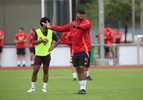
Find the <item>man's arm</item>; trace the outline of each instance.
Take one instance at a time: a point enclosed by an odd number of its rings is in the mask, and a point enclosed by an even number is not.
[[[3,40],[4,38],[4,36],[2,36],[1,38],[0,36],[0,40]]]
[[[81,25],[77,25],[74,21],[74,23],[71,23],[71,25],[74,29],[75,28],[83,30],[86,30],[91,28],[91,23],[88,21],[85,22],[85,23]]]
[[[54,44],[50,49],[49,47],[49,51],[52,51],[60,42],[60,38],[57,42],[56,40],[56,44],[55,42]]]
[[[27,42],[27,39],[25,39],[23,40],[21,41],[25,43]]]
[[[37,34],[36,31],[33,37],[32,44],[32,45],[36,45],[42,42],[48,42],[48,39],[45,39],[37,40],[38,36],[37,38]]]
[[[49,50],[50,51],[52,51],[60,42],[60,40],[58,36],[53,32],[53,33],[52,39],[57,42],[55,43],[54,44]]]
[[[70,31],[70,24],[69,24],[62,26],[52,26],[48,23],[50,22],[46,22],[49,24],[43,23],[41,23],[49,29],[60,32],[66,32]]]

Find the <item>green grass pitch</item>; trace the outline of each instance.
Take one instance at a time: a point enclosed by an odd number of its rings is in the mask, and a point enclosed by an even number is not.
[[[73,93],[75,93],[79,91],[79,85],[78,81],[73,82],[72,79],[72,73],[71,69],[63,69],[55,70],[51,69],[49,72],[49,79],[47,87],[47,93],[43,93],[42,90],[43,83],[42,80],[43,74],[42,70],[39,71],[38,78],[36,85],[36,91],[32,93],[27,93],[27,90],[31,88],[31,80],[32,70],[18,70],[4,71],[0,71],[0,100],[143,100],[143,69],[90,69],[90,75],[93,79],[93,81],[87,81],[87,94],[85,95],[73,95]]]

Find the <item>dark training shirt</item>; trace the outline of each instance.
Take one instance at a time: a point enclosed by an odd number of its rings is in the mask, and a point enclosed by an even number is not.
[[[53,31],[52,35],[52,39],[57,42],[59,39],[59,38]],[[34,37],[33,35],[33,40],[31,41],[36,41],[38,38],[36,31]],[[42,32],[44,36],[47,36],[48,35],[47,32],[46,30],[46,32]]]

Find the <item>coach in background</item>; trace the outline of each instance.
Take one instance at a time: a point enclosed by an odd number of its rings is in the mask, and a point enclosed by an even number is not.
[[[4,32],[2,31],[0,31],[0,68],[1,66],[1,56],[3,45],[4,36]]]
[[[28,34],[29,45],[30,55],[31,65],[32,67],[34,63],[33,59],[35,58],[33,58],[35,54],[35,45],[32,45],[32,40],[35,33],[35,29],[31,28],[33,29],[30,29],[30,34]]]
[[[23,61],[23,67],[25,67],[25,48],[26,48],[25,44],[27,41],[27,35],[22,31],[25,30],[21,27],[20,29],[19,27],[19,34],[18,32],[15,36],[14,42],[16,43],[17,53],[17,59],[18,67],[20,67],[20,55],[22,55]]]

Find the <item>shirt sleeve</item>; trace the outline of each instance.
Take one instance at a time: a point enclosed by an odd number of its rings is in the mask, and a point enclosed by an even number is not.
[[[59,39],[59,38],[53,31],[52,39],[57,42]]]
[[[86,22],[80,25],[79,24],[79,29],[83,30],[87,30],[91,28],[91,24],[90,21],[87,20]]]
[[[62,26],[51,26],[51,30],[54,30],[60,32],[66,32],[70,31],[70,25],[71,27],[70,22],[69,24]]]
[[[71,35],[72,34],[68,33],[66,40],[67,45],[72,45]]]
[[[18,36],[16,34],[15,36],[15,40],[18,40]]]
[[[36,41],[37,39],[37,33],[35,31],[35,35],[34,33],[32,41]]]

